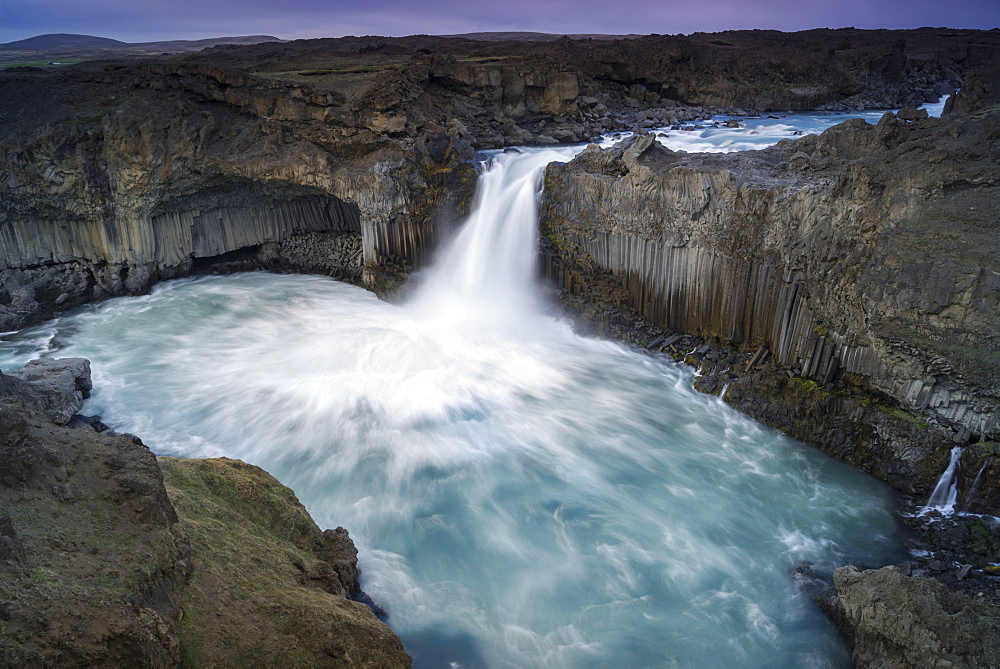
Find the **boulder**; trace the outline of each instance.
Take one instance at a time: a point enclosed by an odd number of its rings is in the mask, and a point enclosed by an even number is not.
[[[8,383],[17,393],[21,401],[33,408],[43,412],[58,425],[66,425],[74,413],[78,412],[85,399],[89,397],[92,386],[90,364],[89,360],[83,358],[47,359],[32,360],[23,369],[7,373]]]
[[[996,605],[952,591],[932,578],[906,576],[895,566],[860,572],[851,565],[837,570],[833,577],[843,615],[839,622],[847,628],[843,630],[854,643],[853,666],[887,668],[894,667],[1000,666],[1000,621]]]
[[[896,116],[900,119],[909,121],[913,121],[921,119],[925,119],[929,117],[927,110],[923,108],[906,107],[897,112]]]

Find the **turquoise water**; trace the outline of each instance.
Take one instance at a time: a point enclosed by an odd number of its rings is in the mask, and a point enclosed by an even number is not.
[[[790,570],[805,562],[824,572],[852,559],[878,563],[896,558],[892,494],[886,487],[691,390],[691,371],[609,342],[578,337],[563,323],[544,320],[522,333],[457,332],[358,289],[325,278],[254,274],[175,281],[158,286],[150,296],[109,300],[20,335],[20,348],[3,342],[6,369],[48,346],[52,355],[90,357],[97,390],[85,409],[121,430],[136,432],[159,455],[238,457],[264,467],[294,489],[322,527],[348,526],[361,551],[365,590],[390,611],[389,621],[421,666],[743,666],[847,666],[850,660],[836,631],[794,584]]]
[[[294,490],[322,527],[347,526],[359,548],[365,590],[383,606],[418,667],[785,667],[849,667],[850,656],[835,629],[796,587],[792,570],[806,563],[822,574],[848,562],[886,563],[900,558],[893,492],[877,481],[734,412],[714,397],[696,393],[690,369],[612,342],[577,336],[568,324],[550,315],[535,279],[536,195],[540,171],[548,161],[569,159],[581,146],[495,155],[481,180],[474,212],[404,306],[388,304],[359,288],[320,277],[254,273],[160,283],[148,296],[113,299],[77,310],[41,326],[0,338],[0,369],[14,368],[39,355],[88,357],[94,368],[95,393],[84,408],[118,430],[137,433],[157,454],[190,457],[229,456],[261,465]]]

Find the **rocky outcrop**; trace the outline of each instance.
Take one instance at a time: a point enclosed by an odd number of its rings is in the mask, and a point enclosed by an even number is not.
[[[233,459],[191,460],[160,458],[168,494],[191,541],[193,571],[189,582],[179,597],[185,615],[178,628],[182,662],[187,666],[338,666],[409,667],[410,659],[397,636],[363,604],[347,598],[359,594],[357,552],[345,529],[320,531],[291,491],[261,469]]]
[[[591,148],[567,165],[551,165],[547,171],[543,225],[546,242],[546,271],[570,298],[590,305],[594,319],[621,318],[620,309],[669,329],[712,337],[729,346],[750,352],[762,348],[757,362],[768,361],[781,374],[805,381],[827,393],[850,386],[871,392],[867,405],[889,398],[888,413],[902,407],[900,418],[916,427],[939,427],[959,443],[1000,433],[1000,339],[1000,264],[993,232],[1000,197],[994,115],[958,120],[925,119],[905,123],[888,113],[876,127],[856,120],[795,142],[787,141],[763,151],[726,155],[675,154],[643,135],[607,151]],[[943,445],[932,438],[920,453],[906,437],[896,447],[895,463],[912,474],[926,458],[941,461]],[[849,422],[860,415],[848,404],[834,414]],[[746,366],[733,377],[755,373]],[[740,392],[726,397],[739,403]]]
[[[130,66],[120,70],[98,68],[80,74],[83,81],[26,75],[6,77],[0,85],[9,95],[12,132],[22,124],[24,133],[5,137],[0,146],[0,330],[16,329],[58,309],[107,296],[143,292],[158,280],[205,270],[214,263],[231,264],[235,252],[245,267],[317,271],[361,281],[363,265],[418,264],[434,239],[437,216],[461,208],[459,200],[472,187],[469,144],[446,132],[404,143],[369,129],[371,118],[342,106],[342,96],[306,94],[299,88],[207,67]],[[33,102],[87,83],[89,92],[45,126],[28,122]]]
[[[42,359],[32,360],[20,370],[8,372],[5,379],[7,393],[18,397],[19,401],[35,410],[43,412],[56,424],[65,425],[82,406],[84,400],[89,397],[92,386],[89,360],[82,358],[65,358],[63,359]]]
[[[67,400],[90,386],[89,362],[81,359],[34,361],[20,374],[0,375],[0,604],[0,665],[7,667],[60,666],[193,666],[240,663],[292,666],[410,666],[410,661],[398,638],[364,605],[347,599],[359,593],[356,549],[344,529],[320,531],[289,490],[258,468],[233,460],[159,462],[136,436],[115,434],[97,421],[61,423]]]
[[[190,573],[189,544],[165,491],[155,457],[145,447],[125,437],[103,437],[90,430],[75,430],[56,425],[44,414],[21,403],[16,389],[9,386],[0,401],[0,535],[0,663],[4,666],[176,666],[180,660],[180,646],[175,627],[180,611],[176,595]],[[37,387],[28,398],[29,405],[38,404]]]
[[[959,509],[964,512],[974,514],[996,514],[996,510],[1000,508],[1000,442],[982,442],[970,446],[963,451],[959,462],[958,487],[960,492]]]
[[[1000,666],[1000,610],[989,600],[980,597],[971,597],[951,591],[933,578],[907,576],[894,566],[860,572],[851,566],[837,569],[834,577],[837,599],[834,604],[842,627],[852,643],[854,666],[880,668],[903,667]]]

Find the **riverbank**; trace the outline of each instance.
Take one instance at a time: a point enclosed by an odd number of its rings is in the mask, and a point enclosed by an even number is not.
[[[79,359],[46,359],[0,377],[0,642],[0,664],[6,667],[57,666],[201,666],[215,662],[323,666],[411,666],[400,641],[368,606],[348,599],[359,595],[356,549],[344,529],[320,531],[290,490],[258,468],[233,460],[158,460],[135,435],[120,434],[74,415],[91,389],[89,361]]]
[[[910,561],[878,570],[839,569],[832,583],[817,587],[816,598],[852,642],[860,666],[892,662],[919,664],[932,657],[961,665],[994,665],[1000,561],[1000,505],[996,497],[994,419],[963,424],[947,414],[949,402],[934,406],[905,390],[906,382],[879,382],[877,376],[926,356],[936,361],[919,379],[924,389],[950,375],[966,388],[979,388],[975,406],[996,416],[995,312],[990,303],[947,298],[957,273],[937,283],[929,275],[902,280],[912,262],[939,272],[957,257],[972,274],[975,293],[988,297],[996,270],[995,243],[978,237],[972,221],[981,220],[980,233],[990,235],[998,174],[978,161],[997,154],[980,131],[993,127],[992,87],[976,83],[969,101],[956,100],[967,116],[912,126],[888,114],[876,127],[846,123],[806,143],[785,143],[753,154],[696,158],[662,149],[647,135],[606,151],[589,150],[569,164],[548,169],[543,220],[543,271],[558,288],[561,302],[590,328],[684,362],[698,370],[695,388],[721,396],[732,407],[874,474],[909,496],[902,520],[915,530]],[[926,516],[918,513],[947,466],[954,445],[964,446],[956,508],[986,515]],[[933,175],[936,153],[964,135],[969,146],[952,150],[945,184],[971,168],[970,191],[959,187],[942,198]],[[932,233],[941,218],[961,222],[972,256]],[[881,329],[889,350],[872,366],[856,365]],[[926,132],[922,151],[914,152],[906,133]],[[894,156],[878,153],[899,142],[908,147]],[[919,297],[939,287],[940,306]],[[861,140],[865,154],[850,147],[867,134],[882,140]],[[919,331],[920,348],[906,344],[914,336],[908,327]],[[967,339],[967,330],[984,326],[981,334]],[[895,199],[893,205],[877,205],[885,195]],[[936,224],[921,227],[929,211]],[[906,174],[930,176],[924,184]],[[962,370],[966,354],[976,362]],[[893,602],[883,609],[877,598]]]

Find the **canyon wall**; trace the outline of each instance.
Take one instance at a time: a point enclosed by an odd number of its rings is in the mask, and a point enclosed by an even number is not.
[[[613,41],[563,40],[548,43],[494,42],[426,37],[317,40],[219,47],[181,58],[88,63],[62,68],[13,68],[0,71],[0,331],[20,328],[64,308],[109,296],[143,292],[156,281],[219,268],[318,271],[388,293],[419,265],[468,208],[474,184],[473,150],[513,143],[580,141],[604,131],[706,115],[703,105],[793,108],[832,106],[897,105],[933,97],[959,82],[964,73],[996,52],[998,39],[992,32],[932,30],[885,32],[843,30],[788,34],[754,31]],[[913,385],[906,390],[919,395],[934,391]],[[792,347],[811,345],[790,334]],[[859,352],[859,368],[873,363]]]
[[[35,76],[8,76],[0,85],[8,92],[12,116],[25,134],[5,137],[0,152],[0,331],[20,328],[57,309],[108,296],[144,292],[156,281],[204,270],[214,260],[243,268],[299,269],[317,271],[379,287],[381,265],[418,265],[434,241],[436,217],[474,186],[469,143],[445,133],[424,138],[401,145],[370,129],[336,121],[337,96],[303,95],[300,89],[264,80],[246,79],[211,68],[160,67],[156,65],[82,71],[72,83]],[[74,87],[87,87],[91,99],[104,94],[102,115],[76,114],[42,124],[33,123],[33,104],[46,95],[75,95]]]
[[[639,136],[605,152],[593,146],[568,164],[548,166],[542,227],[546,240],[546,271],[571,301],[588,304],[593,319],[623,318],[621,309],[671,330],[699,334],[740,350],[758,351],[757,362],[767,357],[789,375],[830,391],[847,384],[887,397],[912,415],[912,423],[932,425],[960,444],[1000,437],[1000,260],[995,239],[1000,187],[995,109],[971,116],[905,121],[888,113],[877,126],[850,120],[823,133],[755,152],[727,155],[671,153],[649,135]],[[932,441],[920,457],[931,457],[938,444]],[[895,458],[914,458],[903,449]]]

